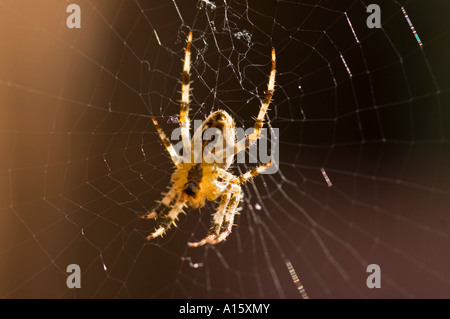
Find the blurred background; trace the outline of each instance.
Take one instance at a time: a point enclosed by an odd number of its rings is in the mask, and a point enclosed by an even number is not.
[[[0,0],[0,235],[0,298],[302,298],[293,278],[291,264],[310,298],[448,298],[450,294],[449,216],[450,210],[450,90],[450,3],[443,1],[309,1],[181,1],[57,0],[18,1]],[[276,174],[260,176],[244,186],[245,197],[233,232],[224,244],[188,249],[186,242],[201,239],[207,234],[215,202],[199,210],[189,210],[165,237],[149,242],[144,241],[156,223],[137,219],[137,215],[151,209],[167,189],[173,167],[150,119],[155,116],[168,135],[177,125],[183,52],[189,30],[193,30],[191,119],[204,119],[212,110],[225,109],[235,118],[238,127],[251,128],[269,77],[271,47],[277,50],[277,88],[267,119],[267,127],[280,128],[280,168]],[[382,29],[368,29],[366,6],[377,2],[381,9]],[[381,289],[366,288],[366,266],[377,263],[381,269]],[[68,264],[80,265],[82,289],[68,289],[66,283]],[[81,29],[68,29],[66,7],[75,2],[81,9]],[[238,175],[256,164],[235,164],[231,171]],[[333,186],[329,187],[320,169],[326,172]],[[402,7],[419,37],[418,42]]]

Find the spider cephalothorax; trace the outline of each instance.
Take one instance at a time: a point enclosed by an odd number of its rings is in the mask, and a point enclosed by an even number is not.
[[[185,51],[184,66],[182,76],[180,118],[181,133],[184,149],[190,151],[188,156],[181,157],[166,136],[153,117],[152,120],[164,145],[169,153],[176,169],[171,178],[172,185],[157,206],[147,214],[140,217],[148,219],[162,216],[161,221],[153,233],[148,236],[147,241],[162,235],[174,224],[184,207],[200,208],[204,206],[207,201],[213,201],[220,197],[220,203],[212,218],[212,227],[209,235],[200,241],[189,244],[192,248],[206,244],[215,244],[224,240],[230,234],[239,203],[242,199],[242,189],[240,184],[257,175],[270,166],[271,162],[255,168],[239,176],[232,175],[228,170],[234,159],[235,155],[248,147],[259,138],[265,115],[274,93],[275,79],[275,52],[272,48],[272,65],[267,90],[254,125],[254,132],[241,141],[236,142],[235,123],[232,117],[224,110],[215,111],[207,117],[191,139],[190,134],[190,123],[188,117],[189,108],[191,44],[192,40],[192,33],[190,31]],[[208,157],[202,157],[198,160],[198,154],[194,146],[196,141],[200,141],[201,147],[200,156],[203,156],[213,143],[221,142],[225,146],[218,151],[213,148]],[[220,141],[216,140],[216,135],[203,136],[212,130],[208,129],[215,129],[220,131],[219,137]]]

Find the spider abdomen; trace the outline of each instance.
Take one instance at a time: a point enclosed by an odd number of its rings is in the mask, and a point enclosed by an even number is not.
[[[197,194],[200,190],[199,184],[201,183],[203,175],[203,170],[200,164],[196,164],[196,165],[190,167],[190,168],[187,173],[187,181],[183,186],[183,192],[188,196],[195,198],[197,197]]]
[[[197,182],[193,181],[189,181],[184,185],[184,189],[183,190],[186,195],[187,193],[187,195],[195,198],[197,195],[198,189],[199,191],[199,186]]]

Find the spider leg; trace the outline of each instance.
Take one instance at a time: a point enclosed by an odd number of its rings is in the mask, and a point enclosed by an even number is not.
[[[269,167],[270,167],[272,163],[270,160],[268,163],[264,164],[253,169],[235,178],[233,182],[237,184],[241,184],[253,177],[259,174]]]
[[[223,195],[219,206],[216,212],[213,216],[212,221],[212,225],[211,229],[210,234],[203,239],[197,242],[189,242],[188,245],[190,247],[197,247],[202,246],[216,239],[219,234],[221,230],[224,217],[229,203],[232,195],[228,192]]]
[[[174,146],[172,144],[158,124],[155,118],[152,118],[152,120],[163,144],[166,148],[175,166],[178,168],[180,167],[180,163],[181,161],[180,157],[175,150]]]
[[[189,115],[190,93],[190,78],[191,56],[191,49],[192,35],[192,31],[190,31],[188,37],[187,44],[185,49],[185,53],[183,69],[181,83],[181,93],[180,116],[181,134],[184,148],[186,152],[190,152],[191,148],[190,135],[190,124],[188,116]]]
[[[241,187],[237,187],[235,192],[232,196],[227,210],[226,211],[222,227],[224,230],[213,240],[209,241],[209,245],[210,244],[214,245],[225,240],[231,232],[233,226],[235,216],[237,212],[237,208],[239,204],[242,199]]]
[[[185,204],[185,201],[181,200],[179,198],[169,212],[164,218],[164,219],[154,231],[152,234],[151,234],[146,238],[148,241],[160,236],[164,235],[164,234],[175,222],[178,218],[178,215],[184,210],[182,210]]]
[[[224,169],[219,169],[219,176],[226,180],[229,184],[224,190],[220,205],[213,217],[212,227],[209,235],[203,239],[197,242],[192,242],[188,243],[188,246],[193,247],[198,247],[206,244],[210,244],[214,245],[225,240],[231,232],[239,203],[242,199],[242,188],[238,185],[259,174],[269,167],[273,163],[269,162],[265,164],[255,168],[237,177],[230,173]]]
[[[255,121],[254,132],[248,136],[247,136],[245,140],[240,141],[236,144],[234,153],[236,154],[244,150],[257,141],[260,135],[261,129],[263,126],[264,118],[272,99],[274,92],[275,83],[276,67],[276,59],[275,50],[273,47],[271,54],[271,70],[269,78],[267,91],[265,93],[265,99],[261,102],[261,106],[257,117]]]
[[[225,169],[221,168],[217,168],[219,175],[217,175],[225,181],[228,182],[233,182],[236,177],[231,173],[229,172]]]
[[[144,215],[140,215],[139,217],[143,219],[153,219],[157,218],[160,214],[167,210],[173,200],[177,194],[174,188],[174,186],[173,185],[156,207]]]
[[[237,177],[223,169],[219,169],[219,176],[230,182],[225,190],[219,207],[213,218],[213,225],[210,234],[200,241],[187,243],[191,247],[198,247],[206,244],[210,244],[214,245],[225,240],[231,232],[239,203],[242,199],[242,188],[238,185],[259,174],[269,167],[273,163],[269,162],[268,163],[255,168]]]

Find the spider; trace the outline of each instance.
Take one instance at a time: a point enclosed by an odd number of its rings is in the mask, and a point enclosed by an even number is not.
[[[191,142],[190,137],[190,123],[188,117],[190,98],[190,76],[191,54],[192,31],[190,31],[186,44],[183,70],[181,80],[181,102],[179,119],[182,141],[184,149],[192,149],[196,139],[201,138],[206,129],[211,128],[219,129],[225,142],[232,146],[232,154],[215,154],[223,157],[223,161],[218,161],[211,163],[202,158],[201,162],[183,161],[154,118],[151,119],[176,168],[171,178],[171,187],[156,207],[148,213],[139,217],[146,219],[154,219],[158,218],[160,222],[153,232],[146,239],[151,240],[164,234],[177,220],[184,207],[200,208],[204,206],[206,201],[214,201],[220,197],[220,203],[212,218],[212,226],[208,235],[203,239],[197,242],[188,242],[189,247],[196,247],[208,244],[216,244],[225,240],[232,230],[235,215],[239,204],[243,197],[241,184],[262,172],[272,164],[270,162],[255,168],[239,176],[232,175],[228,170],[234,159],[234,156],[256,142],[259,137],[263,122],[274,92],[275,80],[275,49],[271,53],[271,70],[267,89],[254,125],[254,132],[236,144],[235,122],[232,117],[224,110],[215,111],[204,120],[201,126],[194,134]],[[202,141],[202,150],[212,141]]]

